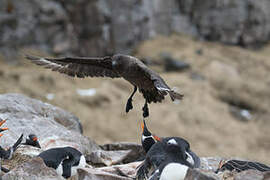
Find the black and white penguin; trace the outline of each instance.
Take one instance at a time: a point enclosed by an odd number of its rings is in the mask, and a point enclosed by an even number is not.
[[[152,145],[156,143],[157,140],[160,140],[160,138],[154,135],[152,135],[152,134],[148,129],[146,125],[144,118],[143,121],[141,124],[142,131],[141,142],[143,148],[146,153],[147,153],[152,146]]]
[[[37,136],[33,134],[30,134],[24,143],[21,144],[24,145],[28,145],[33,146],[38,148],[42,148],[41,147],[38,140]]]
[[[85,158],[82,154],[81,152],[74,148],[70,147],[63,147],[61,148],[55,148],[49,149],[39,154],[38,157],[41,157],[46,165],[47,166],[56,169],[57,173],[65,178],[68,178],[75,175],[77,172],[77,168],[82,168],[86,166],[86,162]]]
[[[189,155],[189,160],[191,161],[191,165],[192,163],[196,169],[197,168],[200,166],[200,159],[194,152],[190,150],[190,146],[188,142],[185,140],[181,138],[177,137],[167,137],[161,138],[151,133],[148,129],[146,125],[146,123],[144,119],[142,123],[141,122],[141,127],[143,132],[141,138],[141,140],[142,146],[145,152],[147,153],[154,144],[158,141],[162,141],[162,140],[166,141],[172,139],[170,138],[174,138],[176,141],[180,141],[177,143],[181,144],[183,140],[186,141],[189,147],[187,153],[188,157]]]
[[[188,167],[193,168],[198,167],[200,164],[200,160],[198,156],[190,150],[190,146],[188,142],[185,140],[181,138],[177,137],[169,137],[165,138],[162,138],[162,140],[157,142],[153,145],[152,146],[146,155],[144,162],[140,165],[136,175],[137,179],[141,180],[144,179],[148,179],[151,175],[155,174],[155,171],[158,170],[158,174],[159,176],[163,169],[167,164],[174,163],[179,163]]]
[[[19,138],[14,145],[6,150],[0,146],[0,158],[3,159],[11,159],[13,154],[21,143],[23,139],[23,133]]]
[[[219,167],[216,171],[216,173],[220,172],[220,171],[222,172],[226,170],[230,171],[234,171],[239,172],[247,170],[252,169],[263,172],[269,171],[270,173],[270,166],[268,166],[264,164],[258,162],[252,161],[248,161],[232,159],[227,161],[222,161],[220,162]]]

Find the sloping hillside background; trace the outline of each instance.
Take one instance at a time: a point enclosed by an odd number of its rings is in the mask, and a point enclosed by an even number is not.
[[[181,35],[173,35],[169,37],[161,37],[142,43],[137,49],[135,55],[139,57],[146,57],[152,60],[153,64],[160,64],[151,67],[161,73],[162,77],[173,87],[175,87],[185,94],[185,99],[178,104],[172,103],[168,97],[163,104],[150,104],[150,116],[147,120],[150,130],[160,136],[181,136],[189,140],[193,149],[201,156],[211,156],[240,157],[269,163],[268,154],[270,143],[269,131],[270,79],[268,74],[270,67],[268,59],[268,46],[261,50],[256,52],[232,46],[225,46],[218,43],[201,42]],[[134,109],[127,115],[124,110],[126,101],[132,89],[130,84],[120,79],[73,79],[63,75],[43,69],[31,64],[22,58],[17,66],[11,66],[1,62],[0,74],[1,78],[0,85],[0,93],[6,93],[15,92],[24,94],[64,108],[78,116],[83,126],[84,134],[101,143],[105,143],[117,141],[125,141],[140,142],[140,123],[142,119],[141,108],[144,102],[140,94],[136,94],[134,101]],[[191,64],[191,69],[181,72],[164,72],[160,53],[168,53],[175,58]],[[78,94],[78,90],[89,90],[89,96],[82,96]],[[45,55],[40,53],[34,52],[38,54]]]

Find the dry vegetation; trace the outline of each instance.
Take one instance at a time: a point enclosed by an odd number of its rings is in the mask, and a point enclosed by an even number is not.
[[[173,57],[180,59],[191,64],[191,69],[181,73],[163,73],[160,67],[151,67],[159,70],[162,76],[170,86],[179,88],[185,95],[184,100],[178,104],[172,103],[168,97],[163,104],[150,104],[150,116],[147,121],[150,130],[159,136],[181,136],[190,141],[192,149],[201,156],[217,156],[245,158],[270,163],[268,155],[270,147],[270,138],[269,133],[270,123],[269,119],[270,115],[270,78],[269,74],[270,70],[269,52],[270,46],[256,52],[232,46],[226,46],[216,43],[202,42],[180,35],[174,35],[170,37],[159,37],[141,44],[135,53],[138,57],[147,57],[160,62],[159,58],[161,52],[171,53]],[[100,143],[105,143],[117,141],[127,141],[140,142],[140,132],[139,125],[142,119],[142,113],[141,108],[144,102],[140,94],[136,94],[133,102],[134,108],[129,114],[125,113],[125,103],[132,90],[132,85],[120,79],[75,79],[32,65],[22,58],[17,66],[8,65],[0,61],[0,93],[21,93],[61,107],[75,114],[81,120],[85,134]],[[231,113],[232,105],[249,110],[253,117],[248,121],[242,121]],[[83,97],[76,93],[76,89],[88,89],[95,88],[97,93],[93,96]],[[46,95],[50,93],[54,94],[54,100],[46,100]]]

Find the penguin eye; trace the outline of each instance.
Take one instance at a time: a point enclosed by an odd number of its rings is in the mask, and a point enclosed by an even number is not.
[[[116,66],[118,64],[116,60],[113,60],[112,62],[112,66]]]
[[[171,139],[166,143],[169,145],[178,145],[178,143],[174,140],[176,139]]]

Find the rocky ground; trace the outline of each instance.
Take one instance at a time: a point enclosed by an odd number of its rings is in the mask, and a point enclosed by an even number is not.
[[[211,156],[236,157],[270,163],[268,156],[270,145],[269,129],[270,125],[269,117],[270,113],[270,75],[269,46],[257,51],[252,51],[233,46],[226,46],[215,43],[202,42],[180,35],[173,35],[169,37],[159,37],[141,44],[134,53],[136,56],[146,58],[154,64],[151,68],[156,69],[171,87],[175,87],[181,92],[185,94],[184,100],[179,103],[172,103],[168,97],[163,104],[150,104],[150,116],[147,121],[150,130],[160,136],[181,136],[187,139],[191,144],[192,149],[201,156]],[[136,94],[134,101],[134,108],[129,114],[125,113],[125,103],[132,90],[132,85],[120,79],[113,80],[109,79],[74,79],[33,65],[22,58],[18,64],[11,66],[0,61],[0,93],[20,93],[58,106],[76,115],[82,123],[84,135],[89,136],[100,144],[118,141],[140,142],[140,123],[142,119],[141,108],[144,102],[140,94]],[[183,72],[165,72],[160,53],[168,53],[175,58],[191,64],[191,68]],[[46,54],[32,50],[24,50],[23,52],[45,55]],[[86,89],[90,96],[80,96]]]

